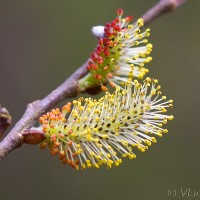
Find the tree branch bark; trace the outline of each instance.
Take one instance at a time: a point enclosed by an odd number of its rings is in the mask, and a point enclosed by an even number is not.
[[[31,127],[38,119],[41,115],[42,114],[46,112],[58,103],[62,101],[64,99],[77,96],[79,92],[77,81],[78,79],[86,74],[87,74],[86,65],[87,61],[78,69],[65,81],[53,91],[44,98],[45,99],[35,101],[29,104],[28,105],[26,110],[24,114],[21,118],[12,129],[0,144],[0,160],[1,160],[11,151],[15,149],[20,146],[24,142],[23,133],[25,131],[27,135],[27,129]]]
[[[3,134],[10,125],[11,123],[11,119],[12,119],[7,109],[3,107],[2,108],[0,104],[0,138],[1,138]]]
[[[145,25],[152,21],[156,18],[168,12],[170,12],[174,10],[180,6],[187,1],[185,0],[160,0],[160,1],[145,13],[141,18],[143,18],[144,22]]]
[[[86,62],[72,74],[72,75],[53,91],[44,98],[42,100],[38,100],[28,104],[27,108],[24,114],[0,144],[0,161],[9,153],[13,150],[20,146],[25,142],[30,143],[31,136],[27,141],[28,134],[33,134],[29,136],[37,134],[38,133],[32,131],[28,131],[29,128],[31,128],[41,115],[46,112],[58,103],[67,98],[77,96],[79,93],[79,89],[77,81],[83,76],[87,74],[86,66],[87,62]],[[162,15],[167,12],[171,11],[183,4],[187,0],[160,0],[157,4],[147,11],[142,17],[144,20],[145,24],[149,23],[157,17]],[[40,131],[38,138],[44,139]]]

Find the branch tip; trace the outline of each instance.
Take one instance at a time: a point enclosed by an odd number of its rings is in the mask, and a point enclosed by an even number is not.
[[[1,137],[7,128],[10,126],[12,118],[9,113],[7,109],[3,107],[2,108],[0,104],[0,139]]]

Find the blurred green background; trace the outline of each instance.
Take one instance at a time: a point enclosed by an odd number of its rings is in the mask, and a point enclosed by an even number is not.
[[[200,81],[199,77],[200,71],[200,42],[199,38],[200,26],[199,0],[188,1],[188,2],[173,13],[161,17],[150,24],[151,32],[150,40],[154,46],[153,55],[154,60],[149,65],[150,71],[148,75],[159,79],[163,93],[174,100],[174,109],[170,111],[176,118],[166,126],[170,132],[162,138],[145,153],[137,153],[137,160],[126,160],[118,167],[113,167],[110,171],[103,167],[98,170],[90,169],[83,171],[77,171],[60,163],[57,158],[51,157],[48,151],[42,151],[36,146],[25,145],[13,152],[0,163],[0,200],[22,199],[21,200],[50,199],[115,200],[141,200],[145,199],[152,200],[167,200],[173,198],[168,195],[168,189],[175,189],[178,193],[173,199],[183,199],[180,190],[190,188],[191,192],[198,191],[200,196],[200,177],[199,173],[200,163],[200,134],[199,127],[200,95],[199,91]],[[18,120],[24,111],[27,103],[43,97],[58,85],[86,60],[97,43],[90,30],[92,26],[106,23],[116,17],[116,8],[123,8],[126,16],[132,14],[136,19],[140,16],[157,1],[153,0],[100,0],[71,1],[63,0],[38,0],[32,1],[20,0],[14,1],[8,0],[0,2],[0,103],[8,108],[13,117],[13,125]],[[188,197],[192,200],[197,198]]]

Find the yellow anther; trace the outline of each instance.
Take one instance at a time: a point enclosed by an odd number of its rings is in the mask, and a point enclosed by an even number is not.
[[[87,121],[88,119],[88,117],[86,115],[84,118],[83,116],[83,121]]]
[[[99,159],[100,161],[101,157],[100,155],[96,155],[95,157],[98,161]]]
[[[166,109],[162,107],[161,110],[163,113],[168,111]]]
[[[133,27],[133,25],[128,25],[128,29],[132,29]]]
[[[100,118],[98,117],[96,117],[95,120],[97,122],[99,122]]]
[[[148,28],[144,31],[149,32],[150,32],[150,28]]]
[[[149,84],[151,82],[151,78],[147,77],[146,80]]]
[[[96,163],[95,163],[92,165],[96,168],[99,168],[99,165]]]
[[[170,120],[171,120],[175,117],[172,115],[167,118]]]
[[[113,58],[111,58],[110,62],[111,60],[111,63],[114,63],[115,59]]]
[[[159,123],[158,126],[161,127],[164,125],[161,123]]]
[[[125,158],[127,155],[125,154],[121,154],[123,155],[121,156]]]
[[[141,18],[139,19],[138,19],[137,23],[139,24],[137,25],[141,27],[144,26],[144,22],[142,18]]]
[[[162,137],[162,134],[160,132],[156,134],[159,135],[157,136]]]
[[[138,34],[139,39],[142,39],[143,37],[143,35],[142,34]]]
[[[144,67],[144,63],[142,63],[141,62],[140,67]]]
[[[95,114],[100,114],[102,112],[100,110],[96,109],[94,111]]]
[[[76,99],[75,101],[74,99],[73,104],[76,105],[77,103]]]
[[[153,60],[153,58],[151,57],[147,57],[148,61],[149,62]]]
[[[145,143],[149,146],[151,146],[151,142],[148,140],[146,140]]]
[[[128,35],[127,33],[125,36],[126,39],[129,39],[130,37],[129,33]]]
[[[79,144],[77,144],[76,147],[79,148],[82,146]]]
[[[144,38],[143,43],[148,43],[148,41],[149,40],[145,39]]]
[[[156,137],[151,137],[152,142],[155,143],[158,141],[154,138]]]
[[[139,44],[139,41],[135,41],[134,44],[136,46],[140,45]],[[138,59],[134,57],[133,59]]]
[[[143,79],[143,75],[144,76],[141,72],[138,76],[138,79]]]
[[[154,46],[150,43],[149,42],[146,46],[148,47],[146,48],[152,49],[153,47]]]
[[[133,70],[134,68],[134,64],[130,64],[131,69]]]
[[[140,152],[145,152],[145,148],[141,146],[138,146],[138,150],[142,151]]]
[[[163,122],[163,124],[167,124],[167,119],[164,119]]]
[[[110,158],[107,162],[108,164],[112,165],[114,163]]]
[[[76,170],[79,170],[79,166],[77,165],[75,166]]]
[[[94,152],[90,152],[90,156],[94,156],[96,154]]]
[[[98,132],[98,128],[93,128],[94,133],[95,132]]]
[[[93,166],[89,163],[87,163],[87,167],[90,168]]]
[[[102,161],[98,161],[98,165],[101,166],[103,164]]]
[[[111,156],[108,152],[106,155],[109,159]]]
[[[148,37],[150,36],[150,33],[148,32],[146,32],[145,36]]]
[[[83,164],[81,165],[82,169],[85,169],[87,167],[85,166],[87,165]]]
[[[129,156],[129,160],[130,159],[136,158],[136,155],[134,154],[130,154]]]
[[[157,79],[153,79],[153,82],[157,84],[158,82],[158,80]]]
[[[106,134],[104,134],[100,136],[104,139],[108,138],[108,135]]]
[[[107,147],[108,150],[111,150],[112,148],[109,144]]]
[[[152,90],[151,93],[152,96],[156,94],[156,90]]]
[[[121,18],[121,22],[124,23],[127,21],[123,18],[122,20]]]
[[[169,130],[165,129],[164,128],[163,133],[168,133],[168,131]]]

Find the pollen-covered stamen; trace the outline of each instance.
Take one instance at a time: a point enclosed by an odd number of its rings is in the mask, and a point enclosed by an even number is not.
[[[162,127],[168,120],[172,120],[174,116],[166,115],[167,108],[172,107],[173,100],[166,101],[166,96],[161,96],[160,87],[157,83],[158,81],[155,79],[146,78],[143,85],[136,80],[133,83],[130,79],[125,85],[125,90],[121,90],[117,87],[115,92],[111,94],[107,92],[102,98],[97,101],[90,98],[80,98],[77,100],[73,101],[73,108],[71,112],[71,103],[66,104],[61,111],[58,109],[54,109],[50,112],[40,118],[41,127],[46,135],[46,140],[41,144],[41,148],[45,148],[48,144],[50,148],[52,156],[53,155],[59,154],[59,158],[63,164],[68,164],[77,169],[95,166],[94,167],[99,168],[100,165],[105,164],[110,168],[113,164],[117,166],[122,162],[121,157],[127,157],[131,159],[136,157],[133,148],[136,148],[142,152],[146,151],[151,144],[156,142],[155,136],[161,137],[163,133],[167,133],[168,131]],[[69,113],[68,119],[66,121],[66,116]]]
[[[122,19],[123,10],[118,8],[117,13],[117,18],[110,23],[106,23],[104,30],[104,37],[99,38],[97,47],[91,55],[91,59],[88,63],[87,68],[90,72],[88,75],[79,81],[81,89],[85,89],[86,87],[91,86],[95,84],[103,85],[107,82],[111,82],[112,86],[121,84],[121,82],[126,82],[130,78],[136,77],[142,79],[149,69],[144,68],[144,65],[152,60],[152,57],[149,56],[152,50],[152,44],[148,43],[147,37],[150,35],[150,28],[143,31],[139,30],[144,24],[142,19],[139,19],[131,24],[130,23],[133,19],[132,15]]]

